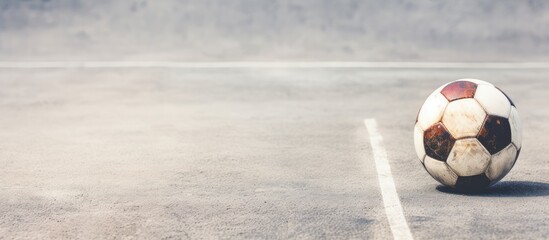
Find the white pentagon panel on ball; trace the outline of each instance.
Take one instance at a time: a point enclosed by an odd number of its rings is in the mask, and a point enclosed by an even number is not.
[[[467,81],[475,83],[478,85],[483,85],[494,86],[494,85],[485,81],[476,79],[460,79],[455,81]]]
[[[482,106],[487,113],[491,115],[500,116],[508,119],[511,108],[511,104],[507,97],[498,89],[492,86],[484,85],[478,85],[474,97]]]
[[[442,118],[443,123],[454,138],[457,139],[467,137],[475,137],[478,133],[481,128],[485,118],[486,114],[483,108],[479,105],[477,101],[471,98],[466,98],[464,99],[456,100],[448,104]]]
[[[465,139],[457,140],[454,145],[447,159],[447,163],[452,170],[459,176],[472,176],[484,173],[490,162],[490,154],[482,145],[476,138],[467,138]]]
[[[440,121],[445,108],[448,104],[447,99],[438,91],[431,94],[427,99],[421,108],[418,117],[418,122],[422,130],[424,130],[428,128],[432,125]]]
[[[506,175],[510,171],[513,166],[516,159],[517,150],[513,144],[509,144],[506,148],[497,153],[492,156],[490,163],[486,172],[486,176],[492,181],[498,181]]]
[[[425,156],[424,162],[424,166],[431,176],[441,183],[448,186],[454,187],[457,181],[458,177],[448,166],[445,162],[437,160],[434,159],[428,156]]]
[[[421,162],[423,162],[426,154],[425,151],[423,137],[423,131],[419,126],[417,123],[414,129],[414,142],[415,148],[417,155]]]
[[[511,134],[512,142],[517,148],[517,149],[521,149],[522,135],[522,128],[520,119],[518,113],[517,109],[515,107],[511,107],[510,115],[509,118],[509,122],[511,130]]]

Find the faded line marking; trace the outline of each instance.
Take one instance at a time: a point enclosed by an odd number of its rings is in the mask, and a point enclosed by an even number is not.
[[[374,119],[365,119],[364,122],[368,131],[375,161],[376,168],[384,205],[385,211],[394,239],[411,240],[413,237],[405,218],[398,194],[396,190],[389,163],[387,159],[387,154],[383,144],[383,139],[377,128],[377,121]]]
[[[297,62],[243,61],[211,62],[195,62],[173,61],[0,61],[0,68],[26,69],[55,68],[181,68],[185,69],[218,68],[353,68],[376,69],[480,69],[549,69],[549,62],[479,62],[475,63],[469,62],[371,62],[349,61],[319,61]]]

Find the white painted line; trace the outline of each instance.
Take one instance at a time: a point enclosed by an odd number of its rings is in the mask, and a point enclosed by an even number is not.
[[[380,186],[385,210],[393,237],[399,240],[409,240],[413,239],[411,232],[405,218],[398,194],[396,190],[389,163],[387,159],[387,154],[383,144],[383,139],[377,128],[377,123],[375,119],[365,119],[364,122],[368,131],[372,148]]]
[[[195,62],[173,61],[0,61],[0,68],[9,69],[30,69],[53,68],[180,68],[184,69],[223,68],[352,68],[375,69],[549,69],[549,62],[480,62],[476,63],[470,62],[370,62],[348,61],[323,61],[301,62],[240,61],[218,62]]]

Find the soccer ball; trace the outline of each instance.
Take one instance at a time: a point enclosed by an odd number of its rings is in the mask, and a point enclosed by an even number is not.
[[[460,79],[442,86],[436,90],[426,99],[417,116],[414,133],[415,150],[423,166],[432,177],[444,185],[464,191],[478,191],[494,184],[503,178],[513,167],[519,155],[521,148],[521,125],[516,107],[509,97],[495,86],[487,82],[474,79]]]

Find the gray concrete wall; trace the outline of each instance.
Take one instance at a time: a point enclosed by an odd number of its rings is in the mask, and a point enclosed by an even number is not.
[[[549,61],[549,3],[545,1],[394,1],[314,0],[292,1],[281,0],[271,1],[236,0],[164,1],[147,0],[139,1],[109,1],[105,0],[45,1],[0,0],[0,60],[174,60],[197,61],[222,60],[357,60],[380,61],[406,60],[417,61]]]

